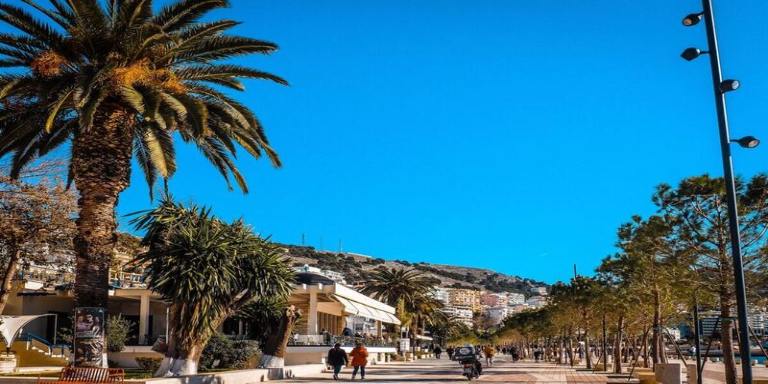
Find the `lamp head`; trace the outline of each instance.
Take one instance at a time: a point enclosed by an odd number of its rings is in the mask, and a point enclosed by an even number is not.
[[[688,48],[687,48],[682,52],[681,57],[687,61],[691,61],[697,58],[703,53],[700,49],[692,47]]]
[[[741,147],[749,149],[755,148],[760,144],[760,140],[753,136],[746,136],[739,139],[732,140],[730,141],[738,143]]]
[[[688,15],[682,20],[682,24],[685,26],[693,26],[697,24],[701,21],[703,14],[704,13],[694,13]]]
[[[727,92],[733,91],[739,88],[741,83],[737,80],[732,79],[728,79],[723,81],[722,81],[720,85],[720,91],[724,93]]]

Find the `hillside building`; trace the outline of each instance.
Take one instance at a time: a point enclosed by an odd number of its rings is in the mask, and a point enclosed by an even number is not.
[[[506,293],[482,292],[480,299],[481,305],[488,307],[499,307],[504,306],[505,308],[508,304],[508,297]]]
[[[481,291],[472,289],[454,288],[449,290],[449,306],[461,309],[468,309],[474,312],[478,312],[482,310],[480,299],[481,295]]]

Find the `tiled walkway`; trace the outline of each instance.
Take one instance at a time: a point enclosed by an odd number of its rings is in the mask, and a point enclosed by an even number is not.
[[[514,363],[505,359],[500,359],[492,367],[484,368],[482,377],[475,382],[514,383],[542,383],[565,384],[575,383],[582,384],[606,384],[605,376],[584,372],[580,372],[568,367],[563,367],[545,363],[525,362]],[[437,383],[468,382],[461,374],[461,368],[458,363],[443,358],[442,360],[425,360],[409,363],[395,363],[368,367],[365,381],[376,383]],[[284,381],[290,383],[313,383],[332,382],[330,374],[325,373],[312,378],[304,378]],[[340,382],[350,382],[351,370],[346,367],[342,373]]]

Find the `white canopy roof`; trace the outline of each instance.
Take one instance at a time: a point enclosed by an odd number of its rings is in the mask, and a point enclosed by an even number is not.
[[[9,316],[8,315],[0,316],[0,334],[5,340],[8,347],[12,345],[18,335],[19,330],[28,323],[38,318],[48,316],[57,316],[54,314],[44,314],[42,315]]]
[[[350,288],[340,284],[335,284],[333,297],[341,303],[346,313],[380,321],[384,323],[394,324],[398,325],[402,323],[395,315],[395,308],[371,298]]]

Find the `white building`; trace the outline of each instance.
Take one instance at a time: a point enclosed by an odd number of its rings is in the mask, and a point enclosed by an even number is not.
[[[433,292],[433,296],[434,298],[442,303],[447,306],[449,304],[450,298],[450,293],[449,289],[441,287],[437,287]]]
[[[446,307],[441,310],[448,315],[454,318],[458,321],[463,323],[470,327],[474,326],[473,325],[473,314],[472,310],[468,309],[463,309],[452,307]]]
[[[759,335],[765,335],[766,330],[768,330],[768,313],[760,311],[750,311],[748,317],[748,322],[750,327]]]

